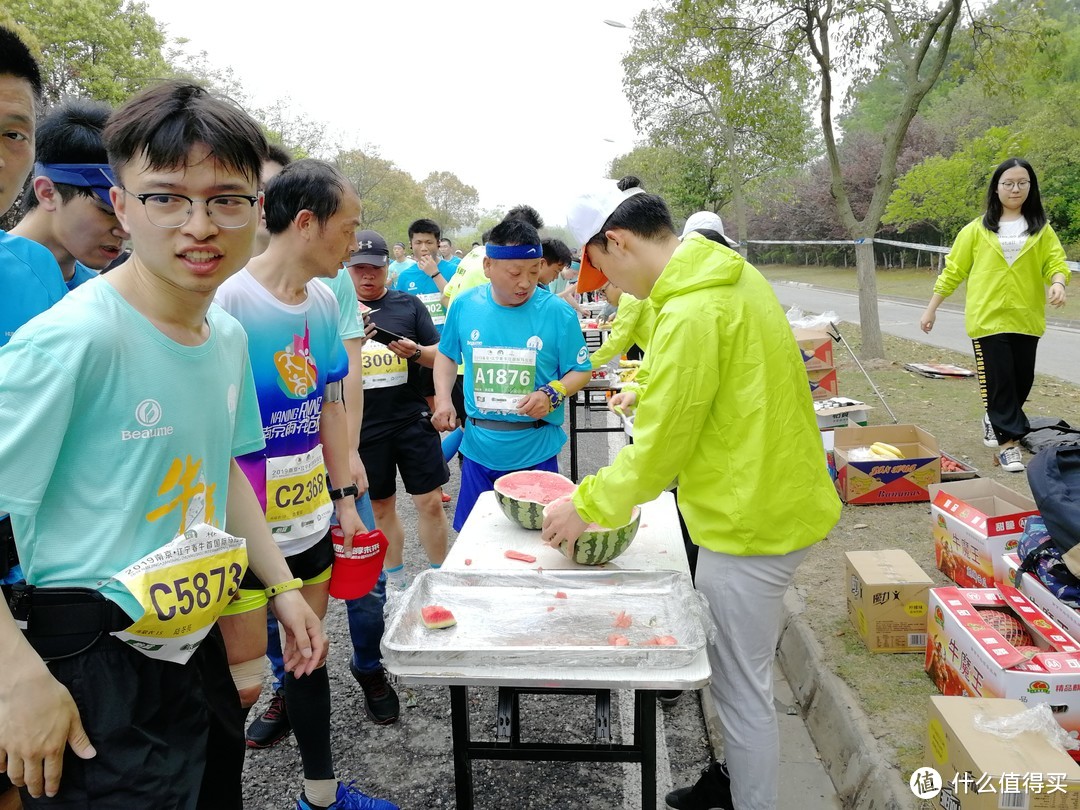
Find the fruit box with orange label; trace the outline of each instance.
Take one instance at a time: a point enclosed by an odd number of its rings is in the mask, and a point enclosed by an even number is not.
[[[940,482],[940,455],[936,439],[926,431],[914,425],[883,426],[839,428],[834,431],[833,456],[837,474],[835,483],[840,496],[846,503],[858,505],[927,501],[929,497],[928,486]],[[857,461],[850,459],[850,452],[856,448],[868,448],[876,442],[883,442],[898,449],[904,458]]]
[[[891,653],[924,652],[926,643],[927,593],[933,582],[905,550],[866,550],[845,552],[848,616],[870,652]]]
[[[932,588],[929,593],[928,635],[923,667],[942,694],[1019,699],[1029,705],[1048,703],[1058,723],[1074,737],[1080,737],[1080,644],[1014,587],[1002,584],[996,588],[968,589],[954,587]]]
[[[1009,582],[1003,555],[1015,550],[1027,518],[1039,513],[1033,499],[1016,493],[998,482],[985,479],[945,482],[930,488],[932,504],[931,517],[937,567],[961,587],[992,587],[999,582]]]
[[[820,330],[802,329],[793,329],[803,362],[807,371],[828,369],[833,370],[834,364],[833,341],[829,333]]]
[[[1009,553],[1003,557],[1008,570],[1008,582],[1021,590],[1023,594],[1054,621],[1075,638],[1080,639],[1080,611],[1059,600],[1034,573],[1026,572],[1021,582],[1016,582],[1015,577],[1020,565],[1020,560],[1016,553]]]
[[[838,384],[837,371],[831,368],[806,371],[808,378],[813,400],[823,400],[838,396]]]

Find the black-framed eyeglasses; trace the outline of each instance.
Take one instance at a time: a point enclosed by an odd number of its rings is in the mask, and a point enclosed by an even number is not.
[[[240,228],[250,224],[259,196],[255,195],[223,194],[203,199],[194,199],[185,195],[170,193],[149,193],[137,194],[121,187],[125,193],[139,200],[143,205],[149,221],[157,227],[172,229],[181,227],[189,221],[195,203],[201,202],[205,205],[209,219],[219,227],[227,229]]]

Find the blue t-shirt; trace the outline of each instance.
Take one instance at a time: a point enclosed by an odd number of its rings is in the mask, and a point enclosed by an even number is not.
[[[390,288],[417,296],[425,305],[437,330],[442,333],[446,312],[441,302],[442,294],[433,278],[428,275],[415,262],[400,274]],[[448,281],[455,275],[456,267],[448,261],[439,259],[439,271],[444,280]]]
[[[450,310],[439,347],[441,353],[460,364],[464,358],[464,391],[466,411],[469,418],[505,421],[533,421],[513,412],[513,403],[548,382],[560,379],[569,371],[590,371],[588,352],[575,312],[550,293],[537,289],[527,302],[517,307],[504,307],[495,302],[490,284],[461,293]],[[469,459],[497,471],[524,469],[557,455],[567,438],[562,428],[564,408],[563,404],[544,419],[544,428],[497,432],[469,423],[460,451]]]
[[[68,291],[72,291],[84,283],[99,276],[99,273],[76,261],[72,278],[65,282]]]
[[[286,459],[309,453],[320,444],[320,419],[325,385],[343,379],[348,373],[348,360],[339,330],[340,309],[337,301],[325,284],[314,280],[307,284],[307,299],[301,304],[291,305],[280,302],[245,269],[223,282],[215,297],[216,303],[239,320],[248,335],[248,345],[262,419],[265,447],[237,459],[266,513],[268,502],[268,460]],[[291,556],[310,548],[324,535],[328,526],[318,522],[298,526],[285,532],[274,534],[283,555]]]
[[[79,288],[18,331],[0,353],[0,507],[11,512],[16,544],[30,585],[96,588],[135,617],[143,615],[134,597],[110,576],[160,547],[197,521],[224,527],[231,457],[262,447],[263,439],[244,331],[237,321],[214,305],[206,313],[211,336],[200,346],[184,346],[169,339],[140,314],[105,279]]]
[[[50,251],[34,241],[0,231],[0,346],[6,344],[17,329],[32,318],[48,309],[64,297],[68,290],[59,267]]]

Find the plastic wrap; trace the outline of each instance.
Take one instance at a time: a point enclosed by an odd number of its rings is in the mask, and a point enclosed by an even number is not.
[[[654,571],[522,571],[436,571],[420,573],[395,610],[382,642],[385,659],[403,665],[438,666],[551,666],[582,667],[631,666],[674,668],[690,664],[706,642],[706,611],[687,574]],[[447,629],[427,629],[421,618],[421,608],[432,605],[448,608],[458,623]]]
[[[792,328],[819,330],[827,329],[832,323],[839,323],[840,319],[835,312],[829,311],[816,315],[806,315],[800,307],[792,306],[786,313],[787,319]]]
[[[982,715],[975,715],[974,724],[976,729],[1004,739],[1011,739],[1025,732],[1034,732],[1041,735],[1056,748],[1063,751],[1080,749],[1080,741],[1073,738],[1055,721],[1050,704],[1042,703],[1015,715],[1004,717],[989,717]]]

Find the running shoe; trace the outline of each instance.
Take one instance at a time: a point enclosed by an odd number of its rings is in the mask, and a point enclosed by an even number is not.
[[[369,719],[380,725],[387,725],[395,722],[399,719],[400,709],[400,702],[396,692],[388,681],[386,675],[385,670],[381,667],[371,672],[365,673],[359,671],[350,660],[350,671],[362,689],[365,700],[365,712]]]
[[[356,787],[353,781],[346,785],[339,782],[335,800],[326,810],[401,810],[398,806],[389,801],[369,796],[365,794]],[[302,793],[297,801],[296,810],[324,810],[324,808],[309,803]]]
[[[292,729],[288,715],[282,690],[278,689],[271,699],[267,709],[251,723],[246,732],[246,743],[248,747],[259,749],[271,747],[287,737]]]

